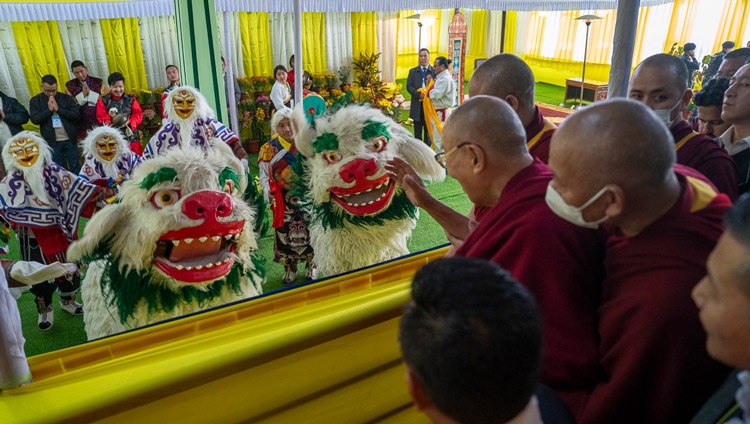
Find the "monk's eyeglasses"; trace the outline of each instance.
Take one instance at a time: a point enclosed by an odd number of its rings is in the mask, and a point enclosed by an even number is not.
[[[467,145],[474,144],[470,142],[462,142],[450,150],[439,153],[437,153],[434,157],[438,164],[442,166],[445,169],[447,169],[447,157],[462,147]]]

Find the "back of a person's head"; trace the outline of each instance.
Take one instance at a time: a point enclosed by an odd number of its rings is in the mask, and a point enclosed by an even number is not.
[[[732,49],[735,47],[735,43],[732,41],[724,41],[726,42],[722,43],[722,49]]]
[[[512,95],[518,99],[521,104],[534,106],[535,79],[531,68],[519,57],[513,54],[501,53],[486,60],[475,70],[471,78],[469,88],[470,96],[481,95],[489,95],[503,99],[508,95]]]
[[[741,58],[746,58],[744,59],[750,58],[750,48],[744,47],[746,48],[742,48],[736,49],[730,52],[725,55],[724,59]]]
[[[715,106],[721,108],[723,103],[724,94],[729,85],[729,79],[720,77],[710,79],[702,86],[701,90],[695,93],[693,99],[694,105],[704,107]]]
[[[534,298],[505,271],[496,264],[475,258],[457,257],[437,260],[425,266],[415,274],[412,286],[412,300],[406,305],[400,327],[399,338],[405,363],[431,403],[443,414],[463,424],[506,422],[521,412],[529,402],[539,378],[542,340],[540,314]]]

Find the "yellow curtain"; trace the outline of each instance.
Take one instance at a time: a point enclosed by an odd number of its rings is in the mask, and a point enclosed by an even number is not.
[[[644,58],[642,58],[642,54],[643,42],[646,32],[646,24],[648,20],[651,9],[651,7],[642,7],[639,11],[638,21],[636,33],[636,37],[633,54],[633,63],[636,64],[640,63]]]
[[[372,53],[377,51],[377,12],[351,12],[352,41],[352,49],[353,57],[358,57],[361,53],[366,52]]]
[[[616,10],[598,10],[593,13],[603,19],[592,22],[590,30],[589,43],[589,52],[587,60],[588,63],[593,63],[608,64],[611,60],[615,26],[616,20]],[[580,26],[580,21],[576,21]]]
[[[100,21],[108,66],[110,72],[120,72],[124,75],[126,91],[134,91],[138,89],[148,89],[138,22],[137,18],[123,18],[121,19],[104,19]]]
[[[749,16],[749,7],[748,0],[729,0],[725,2],[721,16],[725,18],[719,28],[714,40],[712,52],[720,51],[722,42],[729,41],[734,41],[739,48],[745,41],[741,39]]]
[[[515,53],[515,47],[517,27],[518,16],[518,12],[514,11],[506,11],[505,32],[505,38],[504,49],[505,53]]]
[[[12,27],[16,44],[27,84],[31,95],[33,96],[41,92],[41,78],[49,73],[58,79],[58,89],[63,92],[65,91],[64,85],[69,78],[68,68],[66,63],[61,39],[56,21],[34,21],[32,22],[12,22]]]
[[[576,40],[577,26],[581,24],[581,21],[576,21],[575,18],[580,15],[579,11],[575,10],[561,12],[560,20],[558,28],[557,40],[554,57],[560,60],[572,60],[575,48]]]
[[[414,29],[417,24],[417,21],[405,18],[414,14],[415,10],[403,10],[398,12],[397,49],[398,53],[407,54],[413,53],[416,55],[418,50],[417,41]]]
[[[274,65],[272,59],[269,12],[239,12],[238,16],[240,24],[240,39],[241,39],[243,63],[246,76],[272,76]]]
[[[527,40],[526,44],[528,48],[528,55],[535,56],[541,56],[543,37],[546,17],[543,16],[543,12],[530,12],[529,24],[527,34]]]
[[[303,69],[307,70],[312,73],[324,73],[328,71],[327,66],[325,20],[325,14],[321,12],[303,12],[302,21]]]
[[[466,10],[466,12],[471,13],[471,26],[469,29],[467,36],[467,56],[484,57],[486,56],[486,45],[488,29],[488,20],[489,12],[486,10]]]
[[[664,46],[664,51],[668,53],[675,42],[680,46],[692,40],[687,39],[692,30],[697,9],[697,0],[675,0],[668,30]]]

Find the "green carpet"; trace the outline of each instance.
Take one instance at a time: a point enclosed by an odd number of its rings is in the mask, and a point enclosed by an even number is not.
[[[37,317],[33,294],[26,292],[21,297],[18,302],[22,318],[23,330],[27,342],[25,348],[27,355],[31,356],[81,343],[86,341],[82,318],[71,316],[59,308],[58,296],[54,296],[55,317],[54,326],[46,332],[39,331],[36,323]],[[408,244],[409,251],[416,252],[447,243],[447,239],[440,226],[425,211],[420,211],[418,223]],[[470,211],[471,203],[463,192],[458,182],[448,176],[444,182],[428,186],[431,193],[452,208],[462,213]],[[273,262],[273,239],[271,234],[259,239],[259,249],[262,256],[268,258],[267,263],[268,277],[263,289],[266,292],[282,288],[281,280],[283,273],[283,267]],[[561,103],[565,90],[561,87],[541,83],[536,86],[537,100],[554,105]],[[19,259],[19,244],[13,238],[7,259]],[[250,161],[252,174],[257,175],[257,155],[251,155]],[[410,98],[405,89],[405,80],[399,80],[405,97]],[[81,230],[85,225],[85,218],[81,224]],[[297,279],[302,282],[302,274]],[[404,117],[409,118],[406,111]]]

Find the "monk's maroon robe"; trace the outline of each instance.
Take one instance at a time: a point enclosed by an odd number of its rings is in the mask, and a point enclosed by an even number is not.
[[[598,367],[597,311],[603,267],[604,232],[575,226],[556,216],[545,203],[545,193],[552,174],[548,167],[537,159],[534,163],[516,174],[506,185],[496,206],[489,208],[476,227],[457,251],[455,255],[487,259],[499,264],[529,289],[537,299],[542,313],[544,330],[544,349],[542,381],[560,394],[573,407],[580,406],[586,394],[601,377]]]
[[[627,237],[615,229],[608,239],[605,266],[607,276],[602,286],[602,299],[599,311],[599,332],[601,339],[601,365],[605,374],[603,380],[591,393],[584,409],[573,411],[579,423],[686,423],[723,381],[729,370],[709,357],[705,348],[706,335],[699,321],[698,310],[691,298],[691,290],[706,273],[706,260],[723,231],[722,218],[731,203],[726,195],[716,193],[709,185],[696,182],[705,178],[694,170],[676,165],[676,170],[682,189],[681,197],[668,212],[634,237]]]
[[[707,135],[695,133],[688,122],[681,121],[670,129],[676,144],[691,134],[696,134],[681,146],[677,146],[676,157],[677,163],[693,168],[708,178],[720,192],[726,194],[732,201],[738,197],[738,179],[735,165],[728,153],[715,141]]]

